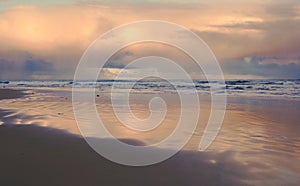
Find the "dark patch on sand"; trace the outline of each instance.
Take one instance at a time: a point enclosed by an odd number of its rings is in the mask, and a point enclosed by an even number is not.
[[[20,90],[4,89],[0,89],[0,100],[5,99],[13,99],[22,97],[26,95],[26,93],[24,93],[24,92]]]

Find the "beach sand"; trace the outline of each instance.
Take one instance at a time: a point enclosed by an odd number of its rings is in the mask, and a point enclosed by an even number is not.
[[[204,152],[197,151],[203,128],[209,114],[209,105],[204,102],[201,106],[202,115],[197,130],[184,149],[168,160],[151,166],[141,167],[130,167],[116,164],[98,155],[85,141],[81,135],[74,119],[70,90],[49,89],[45,90],[28,90],[24,93],[16,90],[0,89],[0,141],[1,145],[0,158],[0,185],[93,185],[205,185],[293,185],[299,185],[300,179],[300,119],[298,115],[300,104],[299,100],[293,99],[278,99],[243,97],[229,97],[223,126],[218,136],[212,145]],[[175,102],[168,110],[170,115],[166,119],[163,126],[154,132],[139,134],[122,126],[112,114],[111,109],[107,104],[105,96],[99,96],[97,106],[101,112],[101,116],[114,136],[130,144],[145,145],[157,142],[170,132],[178,114],[178,106]],[[136,115],[143,118],[149,114],[144,104],[138,101],[146,99],[144,95],[140,95],[143,99],[137,96],[132,108]],[[171,95],[169,99],[173,99]]]
[[[19,90],[4,89],[0,89],[0,100],[5,99],[11,99],[18,98],[22,97],[26,95],[27,94]]]

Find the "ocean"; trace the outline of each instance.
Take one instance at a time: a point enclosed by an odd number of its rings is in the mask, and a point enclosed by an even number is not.
[[[109,91],[114,86],[114,91],[123,91],[127,89],[132,89],[131,92],[135,93],[175,93],[179,90],[190,90],[194,88],[196,89],[198,93],[207,95],[211,93],[209,88],[222,86],[223,88],[219,91],[213,93],[216,94],[237,95],[248,96],[283,97],[300,98],[300,79],[288,80],[226,80],[226,85],[225,86],[218,81],[209,82],[204,80],[193,80],[193,83],[177,80],[174,81],[177,86],[173,86],[169,81],[153,79],[145,79],[136,82],[132,80],[98,80],[97,82],[89,81],[80,81],[74,82],[71,80],[52,80],[46,81],[26,80],[0,81],[0,87],[17,88],[37,88],[41,87],[56,88],[72,88],[70,87],[83,88],[94,87],[104,92]],[[132,88],[131,85],[135,85]]]

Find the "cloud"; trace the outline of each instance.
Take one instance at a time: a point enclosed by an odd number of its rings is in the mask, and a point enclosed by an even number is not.
[[[61,73],[61,71],[55,68],[53,64],[53,63],[46,61],[42,59],[35,59],[29,56],[26,60],[17,62],[18,61],[11,61],[4,59],[0,59],[1,68],[0,69],[0,79],[13,79],[17,80],[26,79],[33,79],[31,78],[40,79],[46,79],[53,76],[58,73]]]
[[[269,21],[261,22],[251,22],[239,24],[232,24],[222,25],[218,26],[219,28],[235,30],[254,30],[258,32],[251,34],[247,33],[234,33],[206,32],[199,32],[199,35],[203,37],[210,44],[212,48],[216,48],[216,50],[227,58],[234,58],[243,56],[256,55],[282,56],[299,55],[298,52],[300,48],[300,37],[299,33],[300,27],[300,19],[290,19],[286,20]],[[229,53],[224,52],[224,54],[218,51],[223,49],[224,45],[230,46]]]
[[[111,28],[109,24],[101,14],[101,12],[94,11],[93,8],[81,8],[77,6],[40,7],[24,6],[9,9],[1,13],[0,28],[1,38],[5,45],[1,45],[1,50],[9,49],[24,50],[32,52],[57,52],[64,47],[73,45],[74,47],[83,48],[90,43],[90,41],[96,38],[98,34],[103,32]]]
[[[278,19],[282,19],[296,17],[299,15],[299,11],[298,10],[299,6],[299,2],[298,0],[294,0],[278,1],[273,0],[271,3],[267,4],[265,7],[266,12],[273,16]]]
[[[24,71],[25,73],[29,73],[38,72],[38,73],[52,71],[54,70],[53,65],[52,63],[44,61],[45,60],[35,60],[31,58],[27,60],[26,59],[24,66]]]
[[[264,77],[276,79],[285,78],[293,78],[300,79],[300,64],[298,64],[291,62],[286,64],[274,63],[275,62],[268,63],[268,61],[277,61],[281,59],[275,58],[276,59],[261,57],[248,57],[250,58],[245,58],[227,63],[223,64],[222,67],[223,71],[228,74],[241,75],[251,75]]]
[[[25,5],[13,7],[0,12],[0,38],[1,42],[0,49],[1,67],[13,70],[21,69],[28,73],[24,68],[17,68],[16,65],[25,65],[31,55],[35,62],[41,60],[51,64],[53,70],[61,69],[61,77],[67,76],[71,79],[78,62],[85,49],[99,36],[112,28],[129,22],[147,19],[156,19],[174,22],[191,29],[207,42],[223,66],[230,66],[231,62],[239,66],[237,62],[246,57],[267,57],[272,58],[277,57],[282,60],[276,61],[277,67],[292,71],[293,64],[298,65],[300,60],[287,60],[291,58],[298,59],[300,47],[300,37],[299,33],[300,27],[300,1],[289,0],[284,2],[270,1],[262,3],[258,1],[246,1],[242,3],[231,1],[213,1],[209,3],[202,1],[185,2],[181,1],[165,1],[161,2],[151,1],[134,3],[130,0],[128,4],[118,1],[88,1],[62,5],[43,6]],[[136,48],[130,53],[119,54],[107,67],[122,68],[130,60],[136,57],[151,53],[144,50],[152,48]],[[167,56],[187,64],[186,59],[179,54],[170,51]],[[10,73],[2,71],[1,78],[11,77]],[[193,71],[194,65],[186,65]],[[52,72],[58,78],[58,72]],[[162,54],[169,50],[161,50]]]

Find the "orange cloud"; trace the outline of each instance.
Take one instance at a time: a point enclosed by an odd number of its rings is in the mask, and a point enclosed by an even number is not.
[[[98,34],[110,28],[109,23],[102,17],[101,12],[93,11],[93,8],[81,8],[78,6],[70,6],[66,7],[62,6],[58,7],[41,8],[28,6],[16,7],[3,12],[0,15],[0,39],[6,44],[1,46],[1,50],[22,50],[34,53],[60,52],[58,51],[65,47],[78,48],[84,49],[92,40],[96,38]]]
[[[281,4],[271,3],[271,5],[267,3],[252,2],[242,3],[233,3],[217,2],[213,3],[173,4],[160,3],[144,4],[131,4],[129,5],[113,3],[102,4],[100,3],[52,6],[41,7],[31,6],[17,6],[0,12],[0,58],[10,61],[15,61],[16,64],[21,63],[29,56],[34,58],[46,60],[52,63],[59,68],[73,70],[78,62],[79,58],[92,41],[105,32],[116,26],[134,21],[148,19],[156,19],[174,22],[193,30],[209,44],[221,62],[249,56],[297,55],[300,47],[299,24],[300,26],[299,11],[299,3],[286,1],[285,10],[290,10],[294,12],[280,10]],[[140,48],[138,51],[142,52]]]

